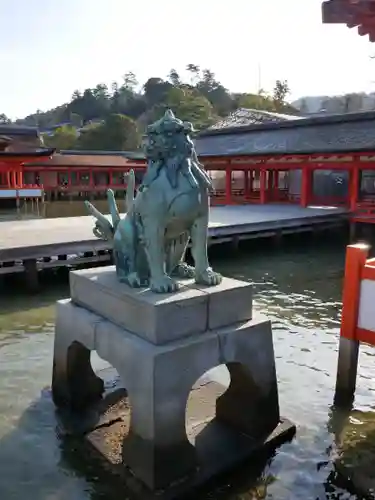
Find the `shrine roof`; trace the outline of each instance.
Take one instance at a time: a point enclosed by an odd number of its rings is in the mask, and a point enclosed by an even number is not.
[[[0,135],[24,136],[28,136],[39,137],[39,133],[38,128],[34,127],[21,126],[17,125],[12,125],[0,124]]]
[[[60,153],[62,155],[88,156],[86,155],[94,156],[118,156],[123,157],[129,160],[143,160],[145,157],[142,151],[110,151],[94,150],[96,151],[88,150],[61,150]]]
[[[247,108],[239,108],[227,117],[219,121],[210,127],[209,130],[223,129],[225,128],[232,127],[247,126],[272,122],[279,122],[299,119],[303,117],[293,115],[289,115],[266,111]]]
[[[266,123],[244,127],[231,127],[217,130],[209,129],[202,132],[196,137],[195,142],[198,156],[227,156],[281,154],[336,153],[354,151],[375,151],[375,111],[365,112],[317,116],[300,119]]]
[[[42,157],[51,156],[55,152],[55,148],[39,148],[41,149],[37,149],[34,151],[0,151],[0,159],[5,157],[31,157],[29,158]]]
[[[95,154],[96,152],[89,151],[83,152],[72,151],[68,153],[66,150],[63,154],[57,153],[48,160],[46,161],[31,161],[24,164],[27,166],[60,167],[103,167],[108,168],[112,167],[117,168],[122,167],[125,169],[129,168],[129,164],[131,164],[131,159],[121,152],[100,152],[100,154]]]
[[[368,35],[370,42],[375,42],[375,4],[374,0],[327,0],[322,3],[322,19],[324,24],[345,24],[350,28],[357,28],[358,33],[360,36],[364,36]]]

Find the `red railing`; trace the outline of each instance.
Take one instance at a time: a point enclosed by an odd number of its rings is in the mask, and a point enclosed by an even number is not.
[[[355,210],[352,212],[351,219],[354,222],[375,223],[375,200],[362,200],[356,204]]]

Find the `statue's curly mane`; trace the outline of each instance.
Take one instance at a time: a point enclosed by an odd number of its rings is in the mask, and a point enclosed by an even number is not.
[[[212,188],[212,183],[203,166],[199,163],[193,142],[189,134],[194,130],[190,122],[183,122],[167,112],[163,119],[148,127],[147,134],[144,138],[143,147],[148,161],[148,165],[143,184],[147,186],[158,177],[159,173],[164,170],[172,187],[176,188],[178,184],[178,177],[181,172],[191,177],[192,181],[197,185],[202,185],[211,190]]]

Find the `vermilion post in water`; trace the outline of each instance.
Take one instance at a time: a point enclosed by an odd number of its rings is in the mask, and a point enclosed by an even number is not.
[[[360,295],[362,271],[366,263],[369,251],[369,246],[365,244],[356,244],[347,246],[343,295],[343,304],[340,334],[338,364],[335,397],[335,404],[342,406],[350,406],[353,402],[356,385],[359,345],[359,341],[357,337],[357,330]]]

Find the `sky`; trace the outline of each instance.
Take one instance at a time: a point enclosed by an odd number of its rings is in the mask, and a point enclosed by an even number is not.
[[[183,75],[187,64],[192,63],[212,70],[223,85],[234,92],[257,92],[260,80],[262,89],[271,90],[276,79],[287,79],[292,92],[291,99],[309,95],[330,95],[363,91],[375,91],[375,59],[369,59],[375,52],[375,45],[345,26],[323,25],[321,21],[321,0],[65,0],[0,0],[0,69],[0,111],[13,119],[23,117],[39,109],[46,110],[69,101],[73,92],[102,83],[120,82],[125,72],[134,71],[141,85],[151,76],[165,78],[172,67]]]

